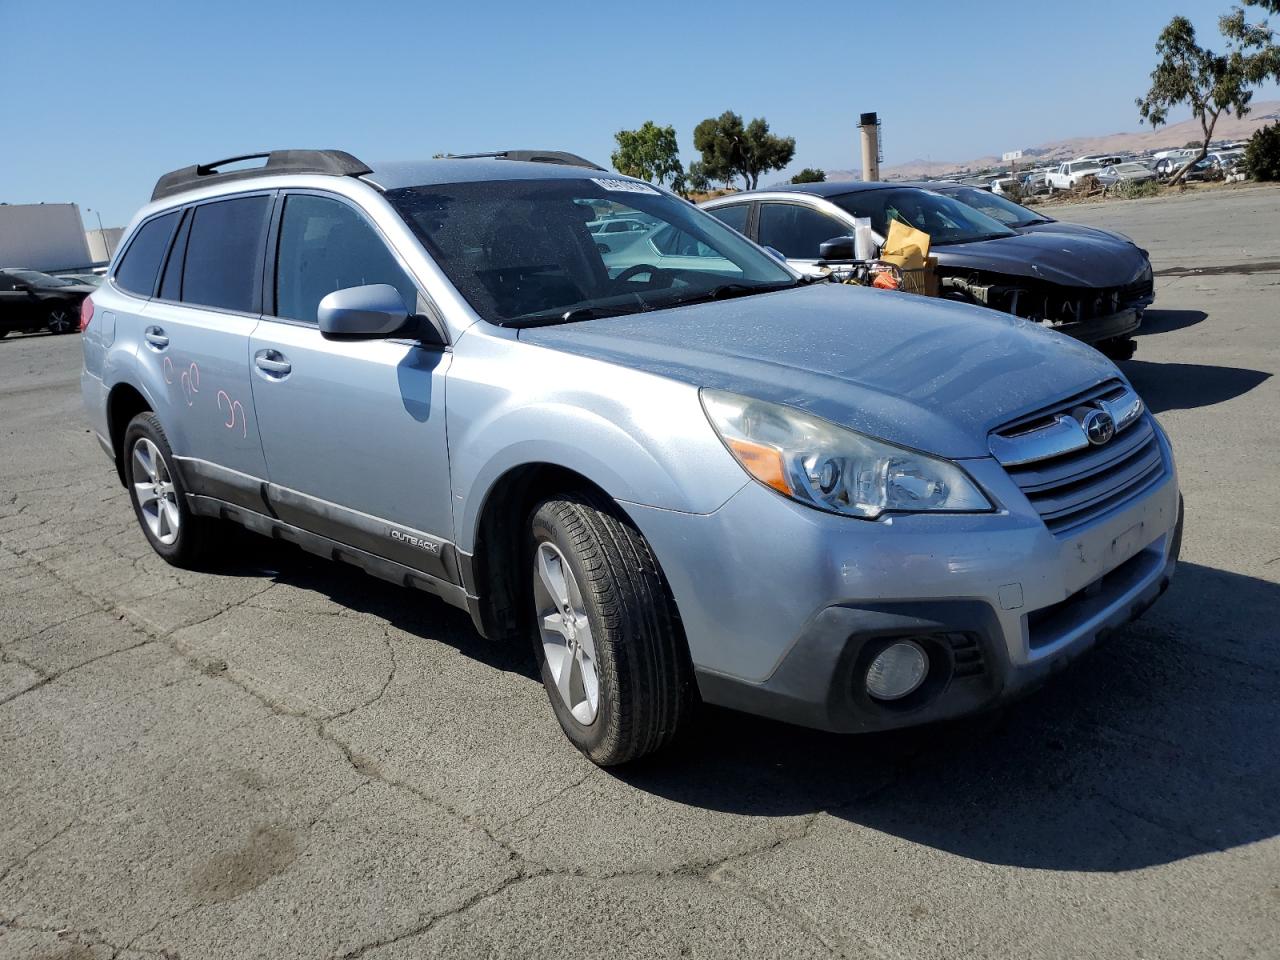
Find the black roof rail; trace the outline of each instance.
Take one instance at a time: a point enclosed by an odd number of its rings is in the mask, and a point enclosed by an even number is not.
[[[371,173],[372,169],[351,154],[338,150],[279,150],[267,152],[241,155],[203,164],[199,164],[166,173],[156,183],[152,196],[153,201],[208,184],[275,174],[300,174],[305,173],[341,176],[359,176]],[[267,163],[256,167],[220,172],[218,168],[237,162],[264,158]]]
[[[530,150],[507,150],[495,152],[460,155],[452,154],[445,155],[451,159],[505,159],[514,161],[537,162],[582,167],[607,172],[606,168],[600,166],[580,156],[564,151]]]

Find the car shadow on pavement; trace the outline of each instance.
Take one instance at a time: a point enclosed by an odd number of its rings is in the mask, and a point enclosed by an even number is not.
[[[310,555],[294,545],[231,528],[227,535],[242,538],[247,546],[244,550],[227,549],[227,555],[254,557],[251,563],[235,562],[217,570],[220,575],[261,577],[326,596],[344,608],[377,616],[391,626],[429,642],[440,642],[489,667],[521,675],[540,683],[531,648],[492,642],[478,635],[468,614],[432,595],[380,580],[351,566]]]
[[[1269,372],[1240,368],[1133,360],[1121,363],[1121,369],[1131,382],[1150,410],[1155,413],[1179,409],[1189,409],[1211,405],[1233,399],[1252,390],[1271,376]]]
[[[678,802],[749,816],[791,816],[822,812],[863,827],[974,860],[1048,870],[1115,871],[1136,869],[1251,843],[1280,834],[1280,696],[1280,637],[1273,624],[1280,605],[1280,584],[1182,563],[1168,594],[1150,613],[1080,660],[1042,690],[1000,712],[952,724],[888,734],[837,737],[710,708],[672,750],[613,773],[631,786]]]
[[[1145,311],[1141,325],[1135,335],[1141,336],[1171,332],[1189,327],[1199,323],[1208,318],[1208,314],[1200,310],[1172,310],[1156,309]]]

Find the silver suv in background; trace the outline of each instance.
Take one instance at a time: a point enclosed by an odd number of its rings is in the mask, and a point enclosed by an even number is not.
[[[699,699],[830,730],[870,732],[979,711],[1027,689],[1150,604],[1168,584],[1179,548],[1180,500],[1169,442],[1123,375],[1096,351],[1028,322],[979,308],[806,281],[752,242],[668,192],[579,163],[472,157],[372,167],[341,151],[283,151],[251,171],[210,164],[168,173],[133,222],[104,284],[85,302],[83,398],[93,429],[129,491],[143,535],[169,563],[196,567],[223,543],[226,523],[282,539],[465,608],[486,637],[532,642],[553,711],[568,738],[597,764],[621,763],[668,743]],[[613,251],[589,226],[616,217],[652,223],[656,243]]]

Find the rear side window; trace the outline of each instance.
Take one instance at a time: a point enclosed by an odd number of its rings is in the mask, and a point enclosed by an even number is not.
[[[186,249],[182,277],[182,302],[244,312],[257,312],[256,292],[261,273],[262,255],[270,198],[266,196],[250,196],[204,204],[194,208]]]
[[[310,195],[299,194],[287,196],[281,220],[276,275],[276,316],[313,323],[317,322],[318,305],[323,297],[334,291],[370,284],[389,284],[399,291],[409,313],[417,311],[417,289],[381,237],[354,209],[341,201]]]
[[[174,211],[148,221],[137,230],[115,272],[115,282],[123,289],[138,296],[149,297],[154,293],[158,272],[174,228],[178,220],[178,212]]]
[[[741,233],[745,234],[750,205],[745,203],[730,205],[706,211],[731,228]]]

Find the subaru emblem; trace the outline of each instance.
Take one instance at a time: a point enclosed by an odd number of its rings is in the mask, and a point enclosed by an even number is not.
[[[1088,440],[1092,445],[1103,445],[1110,441],[1115,433],[1115,425],[1112,416],[1104,410],[1097,409],[1090,412],[1084,419],[1082,424]]]

